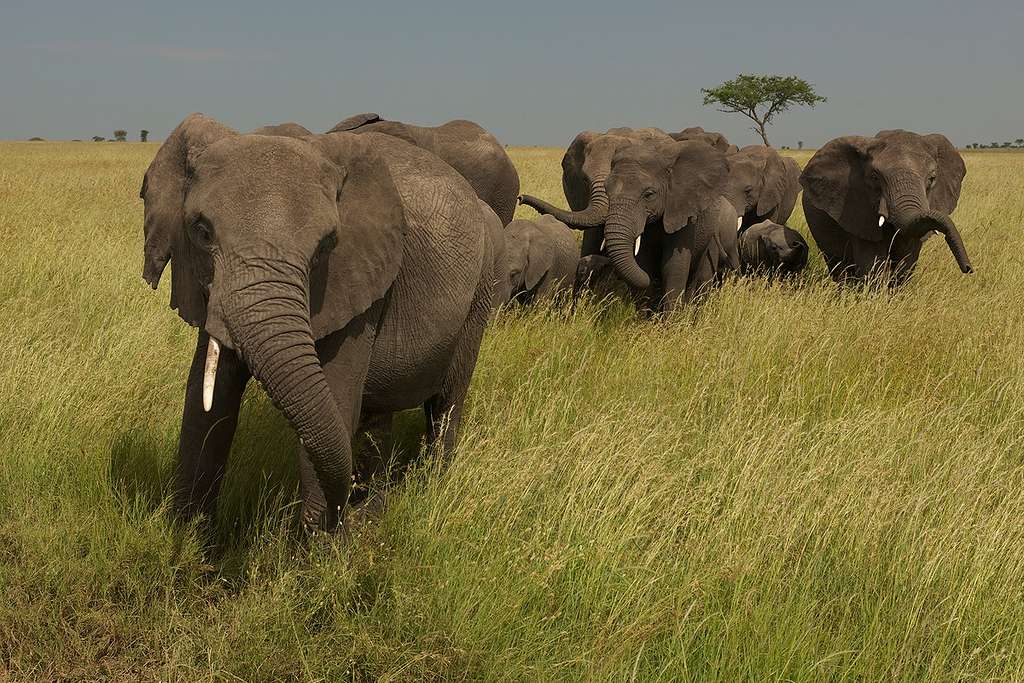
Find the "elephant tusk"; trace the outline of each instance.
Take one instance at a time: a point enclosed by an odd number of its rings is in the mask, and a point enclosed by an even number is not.
[[[216,339],[211,336],[209,342],[204,373],[203,392],[203,406],[205,412],[209,412],[212,408],[217,368],[220,350],[220,346]]]
[[[741,230],[743,222],[743,217],[738,215],[737,220],[737,229],[738,233]]]
[[[599,252],[604,252],[605,250],[605,239],[603,238],[600,245],[599,250]]]
[[[879,215],[878,222],[878,227],[882,227],[885,221],[885,217],[883,215]]]
[[[635,241],[634,250],[634,256],[637,256],[639,252],[641,242],[642,234],[638,235]]]

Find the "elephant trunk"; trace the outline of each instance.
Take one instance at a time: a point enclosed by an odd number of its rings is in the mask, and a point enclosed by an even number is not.
[[[618,275],[630,285],[640,289],[645,289],[650,286],[650,277],[640,266],[635,258],[646,223],[646,211],[635,202],[629,203],[617,203],[609,211],[604,233],[607,253]]]
[[[591,185],[588,206],[580,211],[569,211],[561,209],[530,195],[522,195],[521,203],[530,206],[542,214],[548,214],[572,228],[582,230],[597,227],[603,224],[608,214],[608,197],[603,177],[594,179]]]
[[[352,471],[351,450],[348,433],[316,352],[309,316],[308,269],[278,260],[272,263],[244,264],[245,281],[231,290],[224,298],[223,313],[230,335],[253,374],[263,385],[275,406],[281,410],[294,428],[310,458],[324,493],[326,509],[306,509],[304,522],[331,532],[342,520],[342,511],[349,497]]]
[[[930,231],[936,231],[944,235],[946,242],[960,269],[965,274],[974,272],[961,237],[951,218],[943,212],[929,208],[923,184],[918,179],[907,176],[897,176],[887,184],[882,201],[891,213],[887,219],[899,229],[906,231],[914,238],[921,239]]]

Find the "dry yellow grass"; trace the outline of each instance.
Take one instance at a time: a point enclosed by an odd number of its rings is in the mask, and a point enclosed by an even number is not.
[[[446,474],[424,468],[397,496],[382,525],[350,548],[306,547],[291,534],[294,436],[255,387],[247,395],[212,554],[200,552],[194,534],[175,535],[163,510],[193,334],[167,307],[167,290],[153,293],[141,281],[141,177],[155,144],[0,144],[0,313],[6,329],[0,368],[0,679],[471,680],[947,680],[1024,678],[1024,386],[1021,250],[1024,246],[1024,154],[966,153],[968,175],[956,217],[978,272],[962,277],[940,241],[929,244],[913,282],[896,295],[835,290],[816,254],[811,272],[796,285],[732,282],[701,308],[658,323],[638,322],[623,305],[508,312],[489,329],[473,385],[459,455]],[[512,149],[526,191],[561,204],[559,150]],[[417,449],[420,416],[409,413],[399,421],[403,449]]]

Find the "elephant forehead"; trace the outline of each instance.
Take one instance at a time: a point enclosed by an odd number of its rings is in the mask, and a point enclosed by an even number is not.
[[[894,165],[905,165],[928,166],[933,160],[931,152],[924,140],[919,136],[913,133],[899,132],[877,139],[869,148],[872,163],[877,166]]]

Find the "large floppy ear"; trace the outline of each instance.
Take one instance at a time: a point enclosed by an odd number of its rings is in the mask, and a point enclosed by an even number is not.
[[[712,204],[716,198],[726,193],[729,169],[725,154],[704,142],[696,141],[684,141],[665,146],[670,159],[668,186],[663,219],[664,230],[670,234],[678,231]]]
[[[878,226],[878,206],[881,196],[867,186],[864,170],[864,164],[870,139],[859,136],[844,136],[831,141],[817,151],[801,173],[800,182],[807,199],[815,207],[825,212],[844,229],[863,239],[874,241],[884,240],[884,234]]]
[[[362,126],[377,122],[381,120],[380,116],[375,113],[362,113],[347,118],[339,122],[331,129],[327,132],[329,133],[353,130]]]
[[[966,174],[966,167],[961,156],[946,136],[939,134],[930,134],[922,136],[932,148],[937,164],[937,175],[929,195],[930,207],[946,214],[951,214],[957,205],[960,194],[963,179]]]
[[[337,168],[339,189],[337,193],[338,223],[334,248],[316,263],[310,275],[310,313],[314,338],[319,339],[341,328],[384,296],[396,278],[402,263],[406,222],[402,203],[391,174],[382,154],[374,150],[365,137],[347,133],[334,133],[313,137],[314,142]]]
[[[801,168],[794,158],[788,157],[783,157],[783,161],[786,171],[786,188],[781,202],[776,212],[776,216],[775,221],[781,224],[785,224],[795,208],[796,201],[800,191],[800,180]]]
[[[183,205],[189,158],[194,158],[214,142],[235,132],[209,117],[196,113],[185,118],[163,143],[145,174],[140,195],[144,201],[144,251],[143,278],[156,290],[167,261],[173,261],[172,272],[171,305],[185,321],[194,326],[202,325],[206,317],[206,298],[202,281],[194,271],[195,255],[190,253],[194,248],[185,236],[183,228]]]
[[[523,232],[523,238],[527,240],[526,253],[527,261],[524,273],[525,289],[531,290],[538,285],[541,280],[552,269],[554,258],[554,247],[546,237],[538,229],[534,228]]]
[[[765,163],[762,174],[762,181],[756,211],[759,216],[770,216],[773,221],[782,222],[777,215],[778,208],[783,204],[787,197],[788,170],[782,157],[772,148],[766,146]]]

